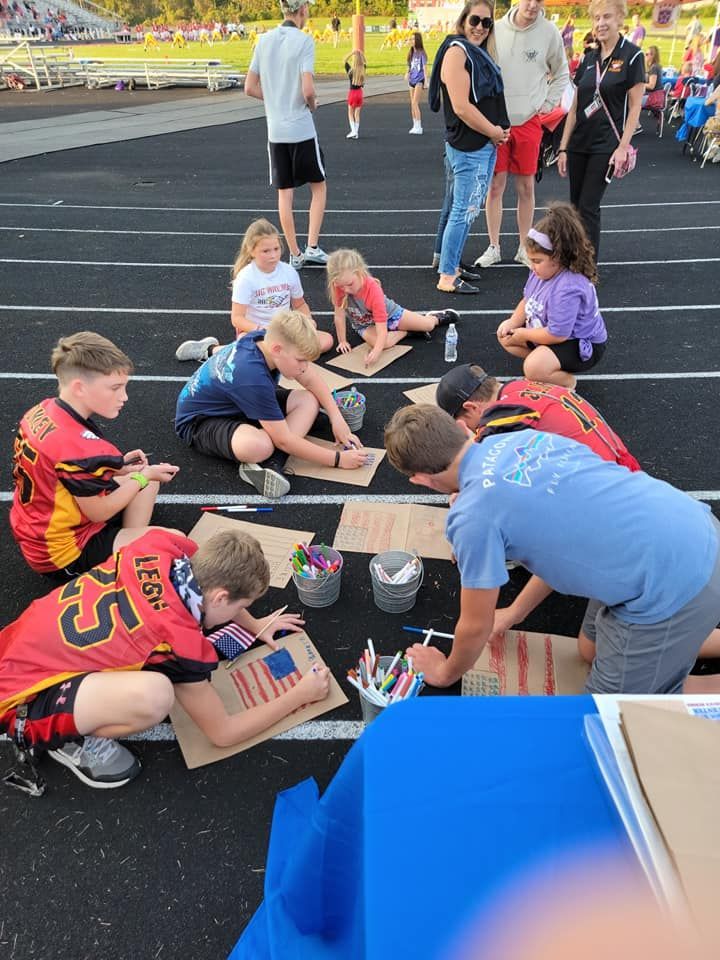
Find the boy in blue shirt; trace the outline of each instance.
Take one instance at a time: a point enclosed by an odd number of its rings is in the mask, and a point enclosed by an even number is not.
[[[248,334],[215,352],[197,371],[181,391],[176,408],[175,431],[185,443],[205,454],[239,462],[239,475],[265,497],[279,498],[289,491],[289,482],[279,471],[257,465],[272,456],[277,449],[310,461],[344,469],[354,469],[364,465],[367,459],[361,441],[352,434],[334,401],[330,390],[310,363],[320,354],[316,331],[308,316],[298,311],[277,311],[266,330]],[[316,419],[320,405],[326,411],[336,442],[347,449],[333,451],[320,448],[304,439]],[[287,390],[277,386],[281,374],[300,383],[304,390]]]
[[[439,650],[417,645],[408,650],[417,669],[434,685],[449,686],[472,667],[488,639],[524,620],[552,590],[590,598],[580,637],[597,648],[586,690],[593,693],[679,694],[703,642],[720,618],[720,526],[707,507],[664,482],[600,459],[583,445],[559,436],[532,430],[490,436],[478,443],[444,411],[432,405],[418,405],[397,411],[385,431],[385,442],[390,462],[412,482],[445,493],[460,492],[448,515],[447,535],[456,557],[461,578],[461,608],[451,652],[447,659]],[[521,562],[533,575],[510,607],[496,610],[499,588],[507,581],[506,560]]]

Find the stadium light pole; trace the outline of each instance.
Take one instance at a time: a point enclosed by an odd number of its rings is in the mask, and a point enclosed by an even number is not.
[[[361,0],[356,0],[356,11],[352,18],[353,42],[353,50],[358,50],[364,53],[365,28],[364,17],[361,13]]]

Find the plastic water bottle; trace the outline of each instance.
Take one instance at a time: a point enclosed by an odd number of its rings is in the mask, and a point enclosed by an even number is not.
[[[446,362],[457,362],[457,354],[458,334],[454,323],[450,323],[447,329],[445,339],[445,352],[444,357]]]

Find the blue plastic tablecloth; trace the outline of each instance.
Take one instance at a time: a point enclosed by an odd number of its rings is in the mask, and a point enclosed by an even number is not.
[[[592,697],[421,698],[387,708],[354,745],[321,800],[313,779],[278,795],[272,827],[263,902],[233,950],[230,960],[375,960],[386,957],[437,960],[452,938],[512,880],[536,865],[559,859],[578,846],[601,845],[632,859],[629,842],[583,737],[583,717],[596,711]],[[412,921],[405,912],[412,903]]]
[[[705,105],[706,96],[688,97],[685,104],[684,121],[675,136],[677,140],[682,142],[688,138],[691,130],[703,127],[707,120],[711,117],[715,115],[716,109],[715,103],[709,106]]]

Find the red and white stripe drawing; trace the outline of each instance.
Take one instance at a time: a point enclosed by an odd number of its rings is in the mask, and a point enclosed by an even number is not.
[[[291,672],[280,678],[274,676],[264,659],[259,659],[234,670],[230,674],[243,704],[246,709],[271,702],[294,687],[300,680],[302,676],[297,667]]]

